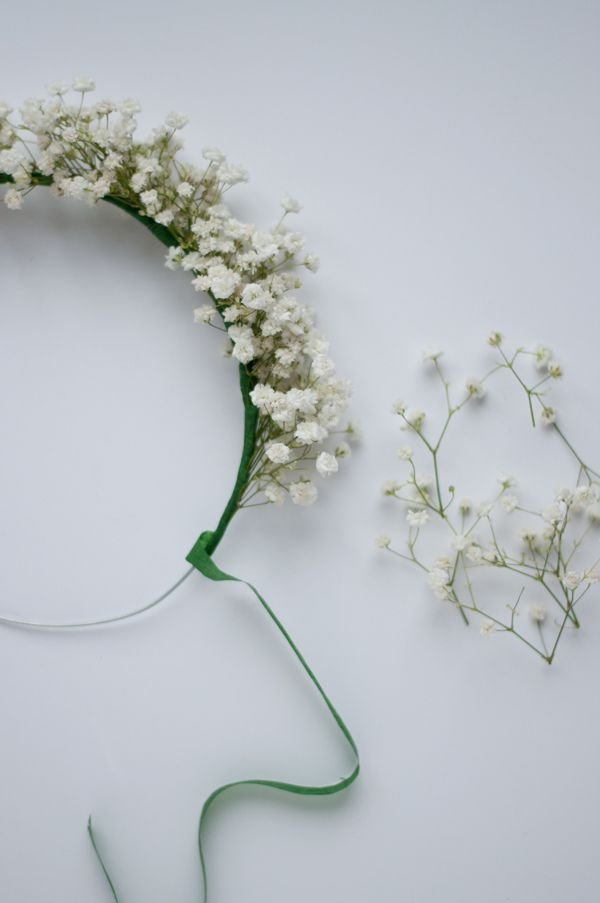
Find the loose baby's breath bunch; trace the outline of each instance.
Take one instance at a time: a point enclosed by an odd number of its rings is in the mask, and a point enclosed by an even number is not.
[[[258,412],[254,451],[237,507],[281,502],[289,495],[297,505],[311,505],[319,495],[313,476],[327,477],[338,470],[338,461],[350,453],[343,434],[353,435],[352,427],[342,431],[339,426],[349,395],[349,383],[336,377],[326,339],[315,330],[313,310],[298,301],[293,292],[301,287],[299,270],[317,271],[319,259],[303,252],[304,238],[286,227],[286,216],[299,212],[300,204],[289,196],[282,199],[283,214],[273,228],[264,230],[236,218],[222,200],[231,187],[248,179],[244,169],[229,164],[219,149],[205,148],[201,167],[184,162],[178,154],[182,146],[178,134],[188,120],[179,113],[171,113],[146,141],[136,137],[138,103],[129,99],[119,104],[107,99],[86,105],[87,94],[95,88],[91,79],[79,78],[72,84],[52,85],[48,98],[27,100],[16,117],[8,104],[0,103],[0,182],[10,184],[3,198],[9,210],[19,210],[33,187],[46,184],[57,197],[76,198],[92,205],[102,198],[139,214],[167,232],[171,243],[165,265],[189,271],[195,291],[206,292],[211,301],[195,310],[195,320],[223,330],[228,338],[225,352],[246,368],[250,381],[249,395]],[[68,100],[72,90],[77,101]]]
[[[377,536],[376,545],[422,570],[433,596],[452,605],[467,624],[474,615],[479,618],[482,635],[510,634],[551,665],[566,628],[580,627],[579,603],[600,577],[596,569],[600,558],[600,474],[587,465],[564,434],[556,410],[550,405],[546,394],[551,383],[562,377],[562,368],[545,344],[508,353],[501,333],[492,332],[487,341],[498,357],[495,365],[480,379],[468,379],[456,401],[442,362],[442,352],[436,349],[424,353],[426,364],[432,367],[441,385],[446,412],[438,431],[430,435],[425,411],[397,402],[393,409],[403,428],[417,440],[418,450],[406,445],[398,453],[408,472],[401,480],[390,480],[381,488],[384,495],[405,505],[408,535],[404,546],[396,547],[389,535]],[[442,446],[451,425],[465,407],[482,403],[490,381],[503,371],[509,373],[526,396],[531,424],[557,433],[578,465],[577,477],[572,486],[556,490],[543,506],[536,507],[520,500],[512,477],[501,474],[492,497],[477,503],[458,496],[455,486],[442,475]],[[515,593],[498,611],[489,596],[499,585],[490,585],[489,576],[494,574],[515,583]],[[441,554],[429,557],[423,547],[436,524],[443,534]],[[428,471],[420,472],[415,462],[421,452],[429,461]],[[528,602],[528,619],[521,619],[524,602]]]

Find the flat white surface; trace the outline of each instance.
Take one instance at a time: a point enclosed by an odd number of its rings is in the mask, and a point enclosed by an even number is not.
[[[32,3],[4,9],[0,93],[13,103],[40,92],[48,82],[82,73],[96,77],[100,96],[140,98],[147,128],[175,107],[191,114],[185,145],[193,160],[205,144],[217,144],[252,171],[252,184],[235,192],[241,215],[271,223],[283,192],[294,192],[306,206],[298,222],[324,266],[304,294],[317,305],[341,372],[355,383],[354,411],[364,425],[365,443],[313,510],[252,511],[238,516],[218,553],[219,564],[259,585],[291,631],[357,737],[364,771],[354,790],[330,800],[295,800],[267,793],[241,793],[218,806],[206,840],[213,901],[433,903],[589,903],[598,897],[599,729],[595,703],[600,672],[600,620],[593,596],[585,608],[584,631],[567,637],[551,670],[508,639],[485,641],[432,599],[418,578],[373,549],[373,534],[402,523],[377,494],[380,482],[401,472],[394,453],[402,440],[389,408],[396,396],[427,404],[431,390],[418,362],[423,344],[441,342],[458,377],[481,371],[489,357],[483,341],[489,329],[500,328],[517,343],[543,338],[554,345],[568,373],[556,396],[567,427],[598,464],[598,242],[600,230],[600,11],[596,4],[542,2],[206,3]],[[0,342],[1,526],[0,614],[52,620],[110,616],[156,596],[185,570],[184,556],[199,531],[213,526],[232,483],[242,432],[235,368],[218,356],[219,335],[191,324],[196,297],[184,279],[163,269],[160,247],[116,210],[53,202],[40,192],[19,216],[0,209],[2,286]],[[129,626],[57,635],[0,629],[1,720],[0,897],[4,903],[103,902],[110,898],[84,833],[90,810],[123,903],[192,903],[201,895],[195,833],[201,801],[220,782],[255,775],[317,783],[333,781],[350,767],[343,742],[300,671],[244,587],[212,585],[196,575],[163,608]],[[522,399],[506,385],[488,400],[477,439],[454,437],[454,465],[467,478],[462,491],[480,491],[504,467],[531,489],[563,483],[573,473],[558,445],[529,432]]]

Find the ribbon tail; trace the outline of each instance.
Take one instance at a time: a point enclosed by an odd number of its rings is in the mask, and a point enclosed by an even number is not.
[[[351,785],[358,777],[360,770],[360,764],[357,746],[348,728],[289,633],[275,613],[255,587],[247,581],[225,573],[216,565],[206,550],[212,534],[204,532],[187,557],[188,561],[209,579],[216,581],[231,581],[243,584],[250,589],[272,622],[293,652],[296,658],[318,692],[349,746],[355,758],[355,765],[350,774],[336,782],[324,785],[304,785],[260,778],[253,778],[232,782],[219,787],[211,793],[204,803],[200,815],[198,831],[198,846],[202,873],[203,903],[208,903],[208,885],[206,860],[203,841],[206,823],[210,808],[217,799],[228,790],[243,786],[259,786],[282,792],[305,796],[327,796],[341,792]]]

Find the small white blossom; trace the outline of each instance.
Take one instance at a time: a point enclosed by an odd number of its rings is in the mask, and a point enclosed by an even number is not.
[[[288,463],[291,457],[291,452],[289,447],[285,443],[276,442],[268,446],[266,450],[266,455],[272,463],[279,465]]]
[[[538,542],[539,538],[539,534],[535,529],[529,528],[523,528],[519,531],[519,535],[522,541],[527,545],[534,545]]]
[[[212,322],[216,314],[216,310],[212,304],[207,304],[193,310],[194,322],[199,323],[207,324]]]
[[[428,573],[427,579],[428,585],[437,599],[444,600],[449,597],[451,589],[449,583],[449,576],[446,570],[440,567],[435,567]]]
[[[547,367],[549,376],[553,379],[560,379],[563,375],[563,371],[562,367],[559,363],[554,360],[548,361]]]
[[[320,476],[327,477],[337,472],[339,468],[338,462],[335,456],[327,452],[321,452],[316,460],[316,469]]]
[[[480,627],[480,633],[482,637],[488,638],[493,635],[496,629],[496,626],[493,621],[489,620],[485,620]]]
[[[535,623],[540,625],[543,624],[547,617],[547,609],[543,604],[539,603],[532,603],[529,607],[529,613],[531,620]]]
[[[549,406],[544,406],[540,418],[541,421],[544,426],[549,426],[555,423],[557,418],[557,412],[553,407]]]
[[[498,475],[497,480],[500,485],[502,490],[506,490],[516,485],[516,481],[512,475],[502,473]]]
[[[406,514],[406,519],[409,525],[409,526],[419,528],[427,523],[429,516],[427,510],[423,509],[419,510],[409,509]]]
[[[344,432],[349,442],[357,444],[361,440],[362,434],[361,428],[356,421],[348,421],[344,430]]]
[[[578,588],[582,581],[582,576],[575,571],[569,570],[560,578],[563,586],[568,590],[573,591]]]
[[[335,447],[334,453],[336,458],[340,459],[344,459],[349,457],[352,453],[350,445],[346,441],[342,440],[337,443]]]
[[[178,195],[183,198],[189,198],[195,193],[195,189],[193,185],[187,181],[183,181],[178,185],[176,190]]]
[[[314,483],[309,480],[300,480],[290,484],[289,491],[293,503],[300,506],[310,506],[315,502],[318,496],[318,490]]]
[[[455,551],[460,552],[466,551],[474,543],[474,539],[471,535],[463,533],[456,533],[451,540],[451,544]]]
[[[187,116],[179,112],[170,112],[165,119],[165,125],[170,129],[179,130],[185,127],[189,120]]]
[[[383,483],[381,487],[381,494],[385,496],[394,496],[397,492],[401,490],[402,486],[398,481],[392,480],[388,480]]]
[[[22,209],[23,204],[23,197],[22,193],[14,189],[9,189],[4,196],[4,202],[8,209],[13,211]]]
[[[305,421],[298,424],[294,434],[295,438],[303,445],[308,445],[323,440],[327,435],[327,430],[321,426],[317,421]]]
[[[95,90],[95,83],[93,79],[85,77],[78,77],[74,79],[72,87],[76,92],[85,93],[90,92]]]
[[[489,333],[487,340],[488,344],[493,347],[498,347],[502,342],[503,337],[501,333],[497,331],[493,331]]]
[[[443,351],[436,347],[424,349],[422,353],[423,361],[428,362],[434,363],[443,355]]]
[[[505,513],[511,513],[517,508],[518,504],[518,499],[513,495],[505,495],[501,501],[501,507]]]
[[[280,505],[284,502],[286,494],[284,489],[280,486],[271,482],[264,490],[264,494],[268,501],[276,505]]]
[[[551,358],[552,353],[549,347],[541,343],[537,344],[533,350],[533,354],[535,359],[535,364],[538,370],[545,370]]]
[[[297,200],[293,198],[286,194],[282,200],[281,205],[285,212],[286,213],[299,213],[302,208],[300,204]]]
[[[413,457],[413,449],[408,446],[402,446],[398,451],[398,457],[403,461],[410,461]]]
[[[404,411],[404,417],[408,425],[418,432],[420,429],[426,417],[425,411],[417,408],[410,408]]]
[[[378,549],[389,549],[392,540],[390,536],[386,534],[380,534],[375,537],[375,544]]]
[[[468,394],[468,396],[477,399],[483,399],[486,393],[486,388],[480,380],[475,378],[468,378],[465,383],[465,388]]]

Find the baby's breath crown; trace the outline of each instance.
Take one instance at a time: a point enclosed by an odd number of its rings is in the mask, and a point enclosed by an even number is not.
[[[286,216],[300,212],[300,204],[290,196],[283,197],[281,216],[273,228],[264,230],[236,218],[222,200],[231,187],[248,179],[244,169],[230,164],[218,148],[204,148],[202,166],[189,165],[178,156],[182,146],[178,134],[188,120],[180,113],[170,113],[145,141],[136,137],[137,102],[103,100],[87,106],[86,95],[96,87],[91,79],[77,78],[72,85],[53,84],[46,99],[27,100],[16,116],[8,105],[0,102],[0,183],[8,186],[3,197],[8,210],[20,210],[28,194],[37,186],[47,186],[56,197],[76,198],[94,206],[100,199],[113,204],[143,224],[167,247],[166,266],[189,272],[195,291],[207,293],[209,301],[195,309],[194,320],[226,332],[226,355],[237,360],[244,411],[244,440],[235,485],[215,530],[202,532],[186,558],[192,566],[169,590],[144,607],[112,618],[58,625],[0,617],[0,623],[29,628],[72,629],[109,624],[143,614],[170,596],[195,569],[212,581],[244,584],[252,593],[319,694],[350,750],[354,763],[350,772],[336,781],[315,786],[262,778],[230,782],[219,787],[207,797],[200,814],[197,839],[202,879],[202,900],[208,902],[208,885],[203,839],[207,814],[217,798],[233,787],[251,785],[302,796],[330,796],[351,787],[360,772],[358,749],[346,725],[279,618],[252,584],[220,569],[212,557],[234,514],[241,508],[282,501],[289,496],[296,505],[310,506],[318,496],[317,481],[335,474],[359,432],[354,424],[338,428],[350,394],[349,383],[337,378],[326,340],[315,328],[313,312],[293,294],[301,287],[300,270],[317,271],[319,259],[303,251],[303,237],[287,227]],[[96,842],[90,817],[87,831],[116,903],[118,896]],[[79,96],[73,105],[67,98],[72,90]]]
[[[304,237],[286,226],[286,217],[300,211],[300,204],[288,195],[281,200],[282,215],[274,227],[264,230],[236,218],[222,199],[231,187],[248,179],[245,169],[229,163],[220,149],[205,147],[201,167],[182,161],[179,133],[188,120],[180,113],[170,113],[145,141],[136,137],[136,117],[141,108],[135,100],[85,102],[95,85],[91,79],[78,78],[71,84],[52,84],[47,98],[27,100],[16,115],[8,104],[0,102],[0,182],[8,185],[3,201],[10,210],[20,210],[28,193],[37,185],[47,185],[55,196],[80,199],[91,205],[104,198],[142,220],[169,246],[166,267],[189,271],[195,291],[207,293],[211,301],[195,309],[195,321],[223,329],[227,338],[225,354],[234,358],[247,375],[241,389],[256,412],[252,455],[247,455],[245,480],[237,488],[236,509],[260,502],[281,503],[288,495],[297,505],[311,505],[319,495],[316,480],[337,472],[339,459],[347,455],[347,443],[326,445],[338,428],[351,391],[348,382],[337,377],[326,339],[315,329],[312,309],[298,301],[295,292],[301,288],[300,271],[317,271],[319,258],[304,252]],[[76,103],[68,98],[75,91]]]

